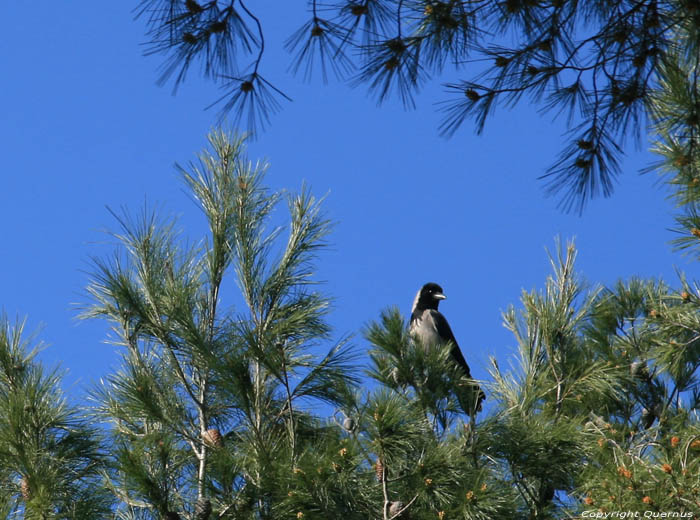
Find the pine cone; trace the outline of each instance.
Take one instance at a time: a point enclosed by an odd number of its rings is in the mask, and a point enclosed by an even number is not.
[[[194,512],[195,512],[195,520],[208,520],[209,516],[211,515],[212,509],[211,503],[209,499],[202,497],[196,501]]]
[[[377,461],[375,465],[375,471],[377,480],[381,482],[383,480],[384,472],[384,466],[380,459],[377,459]]]
[[[198,13],[202,11],[204,9],[194,0],[185,0],[185,4],[188,10],[192,13]]]
[[[31,494],[31,490],[29,482],[26,476],[23,476],[20,482],[20,486],[21,494],[25,502],[30,501],[32,496]]]
[[[202,436],[204,443],[210,446],[215,448],[219,448],[223,446],[223,438],[219,430],[215,428],[211,428],[204,432]]]
[[[368,8],[366,5],[354,4],[351,7],[351,11],[353,15],[358,16],[358,17],[364,15],[368,12]]]

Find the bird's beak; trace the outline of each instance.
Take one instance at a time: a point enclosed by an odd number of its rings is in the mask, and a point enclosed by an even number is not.
[[[447,298],[444,294],[440,293],[437,293],[433,295],[434,298],[438,300],[443,300]]]

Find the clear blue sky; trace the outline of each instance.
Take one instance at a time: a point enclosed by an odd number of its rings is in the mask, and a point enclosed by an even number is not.
[[[332,249],[321,256],[318,272],[336,303],[331,319],[337,336],[358,332],[386,306],[397,305],[407,315],[415,292],[427,280],[441,283],[449,299],[441,305],[477,378],[486,378],[489,354],[506,367],[516,342],[501,325],[501,311],[518,300],[521,290],[541,287],[549,271],[545,247],[553,248],[554,237],[575,238],[579,249],[578,267],[588,280],[607,284],[634,275],[677,281],[673,265],[694,273],[686,260],[670,249],[673,209],[655,175],[637,175],[652,157],[644,151],[628,156],[614,198],[594,200],[582,216],[562,214],[537,180],[562,146],[562,124],[540,115],[525,102],[513,111],[499,110],[480,137],[468,123],[449,141],[437,136],[438,117],[432,102],[444,98],[440,79],[429,83],[417,99],[417,110],[407,112],[395,101],[378,108],[363,88],[352,89],[341,83],[304,82],[286,72],[290,57],[282,48],[282,41],[305,21],[302,2],[273,2],[258,8],[267,32],[268,53],[264,59],[264,75],[294,98],[249,148],[251,158],[265,157],[272,163],[267,182],[274,188],[297,189],[305,179],[317,195],[329,194],[324,208],[337,223]],[[59,363],[68,371],[65,385],[71,398],[80,399],[84,390],[118,364],[113,346],[102,344],[108,327],[102,322],[77,322],[75,303],[84,303],[90,255],[106,255],[112,248],[102,229],[117,227],[106,207],[140,209],[146,200],[167,215],[181,215],[181,225],[194,241],[202,235],[203,221],[172,166],[187,163],[202,146],[217,114],[202,109],[219,95],[215,86],[198,78],[196,70],[177,95],[155,85],[160,57],[142,57],[143,24],[132,20],[133,2],[46,2],[36,6],[12,1],[3,6],[6,23],[0,47],[0,146],[2,157],[0,196],[0,305],[11,317],[28,315],[30,331],[43,325],[40,337],[51,345],[41,356],[48,365]],[[358,333],[355,343],[364,351],[368,345]]]

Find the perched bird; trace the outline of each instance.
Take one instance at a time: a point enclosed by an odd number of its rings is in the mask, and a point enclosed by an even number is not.
[[[453,361],[463,370],[466,377],[471,379],[470,369],[460,349],[452,331],[446,319],[438,310],[439,302],[446,298],[441,287],[435,283],[426,283],[418,292],[413,303],[412,312],[410,320],[410,333],[418,338],[424,347],[428,348],[432,346],[441,345],[451,342],[452,346],[450,354]],[[481,411],[481,402],[485,399],[485,395],[475,382],[468,390],[471,397],[467,402],[463,396],[458,395],[460,403],[465,412],[470,415],[475,411]]]

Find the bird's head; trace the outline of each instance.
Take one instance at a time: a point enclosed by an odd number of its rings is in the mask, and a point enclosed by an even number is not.
[[[418,292],[414,301],[413,310],[420,309],[433,309],[437,310],[440,301],[446,298],[441,287],[438,284],[430,282],[425,284]]]

